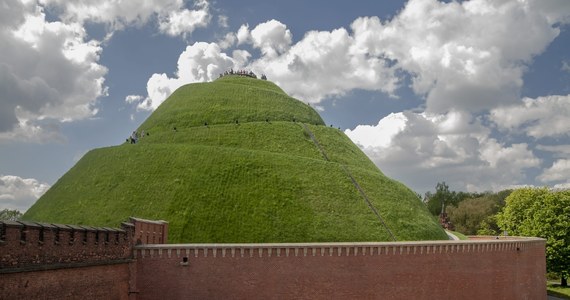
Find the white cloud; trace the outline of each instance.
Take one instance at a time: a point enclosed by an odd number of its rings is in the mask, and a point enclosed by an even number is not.
[[[524,169],[539,167],[540,161],[524,143],[508,145],[501,143],[490,136],[490,130],[484,127],[479,120],[470,118],[468,114],[456,111],[443,115],[435,115],[423,113],[404,112],[387,116],[380,121],[377,126],[359,126],[353,130],[345,130],[346,134],[363,149],[366,154],[386,173],[415,187],[431,189],[436,182],[444,180],[455,188],[475,191],[500,189],[524,179]]]
[[[264,73],[283,88],[287,92],[293,96],[312,103],[318,103],[327,97],[342,95],[350,90],[359,88],[363,89],[381,91],[391,94],[396,90],[398,80],[394,75],[395,69],[390,67],[388,61],[361,51],[354,46],[355,40],[343,27],[332,31],[313,31],[306,33],[303,39],[294,45],[285,53],[276,57],[267,54],[251,64],[254,70],[258,70],[258,73]]]
[[[60,132],[60,124],[57,120],[47,119],[40,120],[36,119],[30,119],[20,116],[17,112],[18,118],[18,123],[13,130],[5,132],[0,132],[0,142],[4,142],[19,141],[31,143],[39,143],[43,144],[48,143],[63,143],[67,142],[67,138]]]
[[[228,17],[224,15],[219,15],[218,18],[218,25],[223,28],[227,28],[229,27],[228,22]]]
[[[340,96],[353,89],[381,91],[393,96],[403,77],[397,72],[401,69],[412,76],[412,87],[416,93],[426,97],[426,110],[431,113],[445,113],[451,110],[476,112],[488,110],[503,104],[512,104],[518,101],[523,75],[527,64],[549,44],[560,32],[558,25],[569,12],[566,5],[560,10],[553,10],[551,6],[537,2],[474,0],[470,1],[445,3],[434,0],[410,0],[400,13],[390,20],[383,22],[377,17],[365,17],[356,19],[351,26],[351,32],[341,28],[330,31],[310,31],[299,41],[293,44],[293,37],[286,25],[276,20],[271,20],[257,25],[251,30],[248,24],[242,25],[235,35],[237,45],[250,44],[260,51],[261,57],[250,61],[248,65],[257,73],[264,73],[292,95],[308,102],[317,103],[328,97]],[[233,44],[233,35],[229,35],[219,43],[224,50]]]
[[[125,101],[128,103],[135,103],[139,102],[143,100],[143,96],[137,95],[128,95],[127,97],[126,95]]]
[[[487,117],[487,111],[494,110],[490,117],[500,128],[517,129],[522,126],[526,134],[537,137],[565,135],[568,128],[563,119],[569,114],[565,97],[555,99],[539,99],[535,104],[525,106],[529,100],[518,105],[523,73],[534,56],[541,53],[559,33],[558,23],[570,14],[570,6],[566,3],[555,11],[543,1],[492,1],[478,0],[446,3],[429,0],[411,0],[400,13],[391,20],[384,22],[375,17],[357,19],[352,24],[355,48],[369,55],[382,55],[394,61],[396,66],[412,75],[412,88],[419,95],[426,95],[425,113],[402,112],[405,119],[403,128],[401,118],[396,120],[390,115],[380,121],[378,126],[361,126],[345,132],[361,146],[380,168],[390,175],[403,180],[411,186],[433,188],[435,182],[444,180],[460,189],[475,190],[500,189],[530,180],[523,175],[526,169],[540,167],[540,161],[527,143],[510,144],[502,142],[491,136],[491,130],[481,116]]]
[[[537,138],[564,136],[568,136],[570,129],[570,122],[567,120],[570,115],[570,95],[562,96],[547,96],[534,99],[528,98],[524,98],[520,104],[500,107],[496,108],[491,111],[491,118],[502,130],[516,131],[523,131],[526,135]]]
[[[570,190],[570,182],[566,182],[568,183],[555,184],[553,188],[556,190]]]
[[[288,50],[292,42],[292,35],[285,25],[276,20],[271,20],[257,25],[251,32],[251,39],[253,46],[260,49],[263,54],[270,57],[274,57]]]
[[[180,55],[178,62],[178,69],[175,77],[171,78],[166,74],[153,74],[147,83],[147,90],[148,96],[138,106],[139,109],[150,110],[154,110],[175,90],[184,84],[195,82],[201,82],[214,80],[223,72],[236,65],[247,55],[243,52],[235,52],[236,58],[231,57],[222,52],[220,47],[214,43],[198,42],[192,45],[187,46],[186,50]]]
[[[391,144],[392,140],[396,134],[402,132],[405,127],[408,120],[406,116],[402,113],[391,113],[391,114],[380,120],[376,126],[364,125],[359,125],[353,130],[347,129],[345,132],[355,143],[365,148],[373,147],[374,148],[388,148]]]
[[[373,54],[378,53],[396,61],[399,67],[412,74],[412,87],[417,94],[426,94],[427,110],[436,113],[444,113],[451,110],[481,111],[492,108],[500,103],[512,103],[517,101],[525,65],[536,55],[542,52],[545,48],[559,33],[559,29],[549,22],[547,17],[540,13],[539,4],[532,6],[528,2],[516,1],[497,1],[475,0],[471,1],[444,3],[433,0],[411,0],[399,14],[390,21],[383,23],[376,17],[358,19],[352,24],[358,49]]]
[[[22,212],[24,212],[42,195],[49,189],[49,185],[32,178],[23,178],[11,175],[0,175],[0,209],[16,209]]]
[[[539,145],[535,148],[539,150],[555,153],[554,154],[555,157],[566,157],[570,156],[570,145],[566,144],[561,144],[563,145]]]
[[[551,167],[543,171],[541,175],[538,176],[538,179],[543,182],[555,182],[566,181],[566,183],[570,183],[569,179],[570,177],[570,159],[560,159],[555,161]]]
[[[159,27],[160,31],[169,35],[174,36],[181,35],[186,36],[186,34],[192,33],[197,27],[205,27],[209,24],[211,17],[208,11],[208,3],[205,1],[200,1],[198,10],[192,10],[184,9],[172,11],[165,16],[159,15]]]
[[[565,60],[565,61],[562,62],[562,65],[561,70],[565,71],[570,73],[570,62]]]
[[[158,19],[159,30],[163,33],[170,35],[186,35],[192,33],[196,28],[205,26],[210,22],[209,6],[207,1],[203,0],[195,1],[195,10],[190,10],[185,8],[185,1],[181,0],[157,0],[135,1],[107,0],[78,0],[74,1],[60,0],[38,0],[45,6],[56,11],[61,11],[60,17],[66,22],[76,22],[82,24],[89,22],[107,24],[111,30],[119,30],[129,26],[140,26],[148,22],[154,18]]]
[[[249,42],[251,38],[251,37],[248,24],[241,25],[236,35],[238,41],[238,45]]]
[[[390,62],[378,56],[372,56],[355,48],[353,37],[343,28],[330,31],[309,31],[302,40],[295,44],[291,45],[292,35],[283,23],[273,20],[257,25],[250,33],[248,25],[242,25],[235,36],[238,44],[248,43],[261,50],[262,57],[250,61],[251,54],[244,50],[234,50],[231,56],[218,50],[227,47],[234,42],[233,35],[229,35],[215,47],[211,43],[209,47],[218,49],[207,55],[208,64],[214,68],[213,76],[204,69],[204,60],[197,57],[185,64],[179,64],[177,78],[170,78],[165,74],[153,74],[147,86],[152,82],[148,97],[150,102],[161,103],[174,86],[179,86],[183,83],[188,83],[216,79],[218,73],[231,68],[237,69],[242,68],[252,69],[256,73],[265,74],[290,94],[307,102],[317,103],[326,97],[342,95],[347,91],[358,88],[381,91],[391,94],[396,90],[398,80],[394,75],[396,69],[390,66]],[[181,55],[179,61],[188,54],[189,48]],[[148,109],[154,109],[155,105],[145,105]],[[182,76],[191,72],[194,76]],[[225,64],[213,63],[224,60]],[[196,44],[190,47],[196,49]],[[173,79],[178,84],[172,84]]]
[[[50,120],[65,122],[89,118],[97,113],[96,104],[97,98],[106,94],[104,79],[107,69],[98,63],[101,50],[99,42],[87,39],[85,31],[79,24],[74,23],[50,22],[45,20],[45,15],[42,8],[31,3],[26,5],[10,0],[7,13],[21,16],[10,19],[11,24],[4,20],[0,30],[0,38],[3,44],[0,51],[0,139],[14,139],[27,140],[38,134],[50,131],[45,125],[50,124]],[[41,136],[38,135],[37,141],[41,141]]]
[[[233,33],[227,33],[224,37],[223,39],[219,40],[217,44],[218,44],[221,49],[227,49],[233,46],[236,42],[237,38],[235,34]]]
[[[139,26],[151,21],[156,22],[159,31],[165,34],[186,36],[197,28],[206,26],[210,22],[209,3],[204,0],[195,0],[193,9],[186,9],[184,0],[173,0],[159,1],[153,0],[138,2],[114,0],[81,0],[75,1],[53,0],[23,1],[9,0],[2,7],[0,26],[0,39],[3,43],[0,52],[0,140],[17,140],[41,142],[64,139],[59,132],[59,123],[90,118],[97,114],[98,99],[107,95],[107,89],[104,84],[107,69],[98,62],[103,49],[101,42],[89,39],[84,27],[88,23],[99,23],[107,25],[108,36],[112,36],[112,31],[129,26]],[[49,10],[51,14],[61,21],[47,21],[44,9]],[[142,99],[126,99],[140,102]]]

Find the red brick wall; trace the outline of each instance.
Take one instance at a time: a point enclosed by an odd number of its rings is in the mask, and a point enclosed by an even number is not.
[[[400,243],[318,244],[214,245],[154,245],[138,246],[135,250],[137,281],[134,290],[138,292],[137,299],[365,299],[546,299],[545,276],[545,242],[541,239],[510,239],[505,240],[422,242]],[[188,266],[181,265],[183,257],[188,257]]]
[[[44,271],[10,273],[0,274],[0,299],[118,299],[129,299],[129,263],[119,264],[59,269]]]
[[[130,227],[122,226],[126,229],[67,225],[58,225],[42,223],[26,222],[0,221],[0,269],[0,273],[7,269],[17,269],[28,270],[36,268],[42,268],[52,265],[72,265],[78,263],[89,263],[130,259],[132,252],[132,233]]]
[[[260,244],[172,245],[149,244],[132,247],[138,236],[150,242],[167,241],[167,222],[133,219],[119,229],[23,222],[0,222],[0,299],[273,299],[277,298],[316,299],[546,299],[545,276],[545,240],[535,238],[480,238],[476,240],[385,243]]]
[[[0,221],[0,299],[123,299],[136,299],[136,294],[130,293],[129,286],[134,286],[136,281],[135,265],[131,260],[135,238],[135,230],[144,231],[145,236],[150,236],[151,241],[167,241],[168,222],[131,218],[132,223],[123,223],[121,228],[112,228],[53,224],[19,221]]]
[[[168,244],[168,222],[160,220],[159,221],[149,220],[131,217],[130,220],[134,227],[134,234],[135,244]]]

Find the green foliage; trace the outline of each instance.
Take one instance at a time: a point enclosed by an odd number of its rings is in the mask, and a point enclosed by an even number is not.
[[[358,192],[345,170],[349,169],[400,240],[446,239],[445,234],[414,193],[403,185],[384,176],[359,148],[337,129],[324,126],[319,115],[309,106],[289,97],[275,85],[266,81],[230,76],[226,76],[213,82],[188,85],[179,89],[156,110],[140,127],[151,134],[141,138],[136,145],[129,144],[92,150],[88,153],[38,200],[25,214],[25,220],[105,226],[115,226],[130,216],[152,219],[163,219],[169,221],[169,242],[202,243],[379,241],[390,240],[390,236]],[[306,123],[331,161],[326,161],[300,122]]]
[[[7,209],[2,209],[4,210],[0,210],[0,220],[6,220],[15,221],[19,220],[22,216],[22,214],[21,212],[17,210]]]
[[[477,234],[486,235],[496,235],[500,233],[500,230],[496,224],[496,214],[504,205],[505,198],[510,194],[511,190],[506,190],[498,193],[486,193],[478,197],[470,197],[459,202],[456,207],[452,206],[448,208],[447,212],[451,221],[455,226],[456,230],[468,235],[473,235]]]
[[[547,291],[548,295],[554,296],[563,299],[570,299],[570,287],[564,287],[559,284],[549,283],[547,285]]]
[[[463,201],[456,207],[450,207],[447,211],[450,218],[454,225],[456,230],[468,235],[473,235],[477,233],[478,227],[487,216],[492,215],[494,204],[493,200],[487,197],[483,197],[479,198],[467,199]]]
[[[449,190],[449,186],[444,182],[438,182],[436,185],[436,192],[434,193],[428,192],[425,194],[424,201],[426,204],[428,209],[432,215],[437,216],[444,210],[448,211],[445,209],[451,206],[455,206],[464,199],[470,196],[468,193],[451,191]]]
[[[498,225],[497,224],[497,216],[496,214],[492,214],[487,216],[480,222],[480,223],[477,230],[477,235],[500,235],[501,231]]]
[[[508,231],[510,235],[533,236],[545,238],[547,246],[546,250],[547,266],[548,271],[560,275],[564,284],[570,273],[570,191],[551,191],[545,188],[524,188],[514,191],[506,200],[506,204],[502,212],[498,214],[497,219],[501,228]]]

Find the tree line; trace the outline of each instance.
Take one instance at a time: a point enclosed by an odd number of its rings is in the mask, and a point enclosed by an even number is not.
[[[548,272],[560,278],[562,286],[567,287],[567,279],[570,275],[570,190],[554,190],[546,188],[534,188],[530,187],[513,190],[505,190],[497,192],[471,193],[450,191],[448,186],[444,181],[436,184],[435,192],[427,192],[422,199],[428,209],[434,216],[438,216],[441,212],[446,212],[456,231],[469,235],[496,235],[507,234],[513,236],[525,236],[540,237],[546,239],[546,262]]]
[[[445,181],[436,184],[435,192],[426,192],[422,199],[430,213],[436,216],[443,212],[447,213],[449,218],[457,231],[467,235],[497,235],[506,234],[514,236],[532,236],[546,239],[546,262],[548,272],[560,277],[561,286],[567,286],[567,279],[570,275],[570,190],[558,191],[545,188],[525,188],[495,192],[472,193],[451,191]],[[19,220],[23,214],[17,210],[3,209],[0,213],[0,220]]]

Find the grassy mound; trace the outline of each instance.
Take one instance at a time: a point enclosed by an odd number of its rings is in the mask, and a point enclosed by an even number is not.
[[[24,219],[48,222],[84,224],[102,226],[113,226],[131,216],[170,221],[170,242],[230,243],[235,242],[323,242],[346,241],[386,241],[394,239],[390,232],[399,240],[447,239],[446,235],[413,192],[403,185],[384,176],[366,156],[341,131],[325,126],[319,115],[309,106],[288,96],[271,82],[236,76],[227,76],[213,82],[187,85],[174,92],[138,129],[150,132],[135,145],[127,144],[90,151],[26,212]]]

